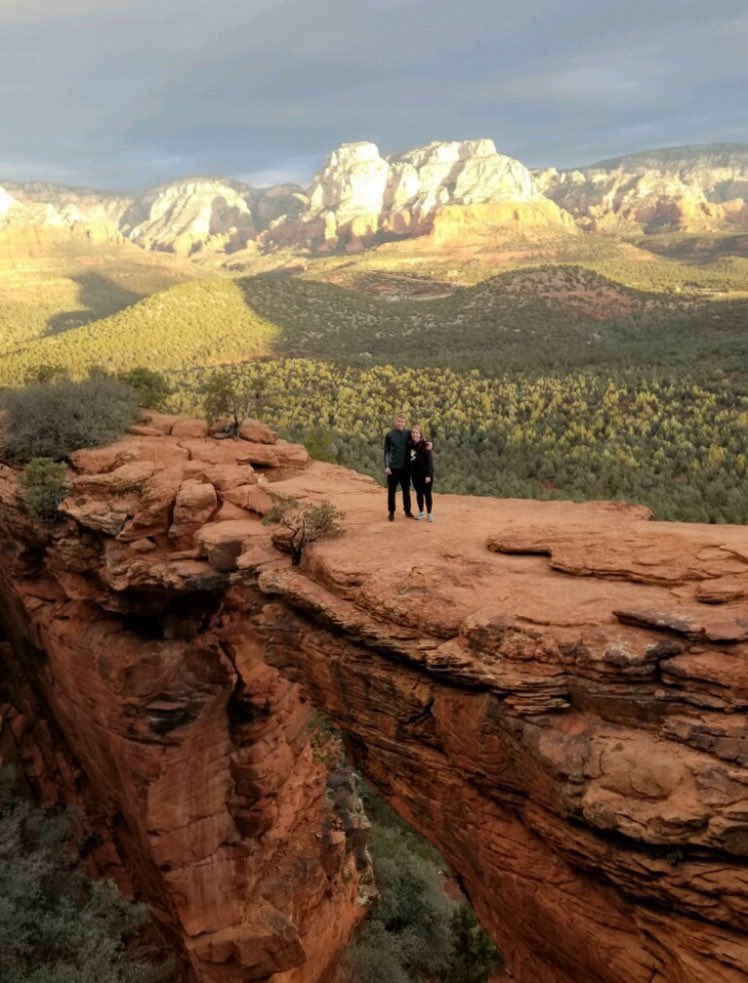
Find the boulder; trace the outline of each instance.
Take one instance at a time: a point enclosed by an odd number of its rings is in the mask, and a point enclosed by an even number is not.
[[[137,436],[131,435],[105,447],[75,451],[70,456],[70,463],[74,470],[87,474],[95,474],[111,471],[127,463],[134,461],[151,461],[155,468],[164,468],[189,459],[188,451],[171,441],[165,441],[159,437]]]
[[[270,444],[275,444],[277,440],[277,434],[269,427],[260,421],[251,419],[245,419],[242,423],[239,429],[239,436],[244,439],[253,443]]]
[[[176,543],[182,543],[186,546],[191,544],[193,534],[207,523],[218,509],[218,499],[214,486],[207,482],[192,479],[183,482],[177,491],[174,508],[173,521],[168,533],[170,539]]]
[[[189,419],[180,419],[174,423],[171,433],[175,437],[202,438],[207,437],[208,433],[208,423],[203,419],[195,418]]]
[[[257,519],[243,518],[204,525],[196,535],[196,545],[200,556],[205,556],[215,569],[224,572],[236,569],[236,562],[246,542],[253,539],[268,540],[268,532]]]

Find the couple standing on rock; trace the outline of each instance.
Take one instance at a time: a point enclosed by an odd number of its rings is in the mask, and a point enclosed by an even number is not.
[[[419,426],[415,425],[408,430],[405,416],[401,414],[395,418],[395,426],[386,434],[384,442],[384,472],[387,478],[388,498],[388,520],[394,522],[397,485],[402,489],[403,508],[406,517],[416,519],[424,519],[424,504],[428,522],[433,522],[432,507],[432,495],[434,472],[432,446],[431,441],[425,439]],[[415,516],[411,510],[410,481],[415,488],[419,512]]]

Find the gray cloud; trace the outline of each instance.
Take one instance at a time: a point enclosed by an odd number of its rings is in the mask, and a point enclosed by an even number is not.
[[[26,180],[32,177],[128,190],[199,172],[269,181],[275,175],[306,181],[331,149],[345,141],[371,138],[385,153],[438,139],[491,136],[500,150],[530,164],[567,166],[654,146],[748,138],[744,100],[748,75],[748,13],[743,0],[678,0],[631,0],[626,4],[604,0],[460,0],[238,0],[101,0],[5,0],[0,33],[0,180]]]

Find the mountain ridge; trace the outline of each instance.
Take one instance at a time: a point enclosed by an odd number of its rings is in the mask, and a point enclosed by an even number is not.
[[[40,179],[21,181],[0,178],[0,187],[22,189],[26,191],[52,189],[80,194],[94,194],[102,197],[133,198],[177,183],[205,180],[213,180],[232,185],[239,189],[248,189],[258,192],[266,191],[279,187],[292,185],[303,191],[305,186],[296,182],[290,181],[272,185],[256,184],[225,175],[216,175],[205,172],[195,172],[182,175],[171,180],[127,190],[98,188],[88,185],[78,185]],[[528,168],[533,172],[544,171],[554,167],[561,172],[618,166],[622,162],[679,152],[708,152],[718,148],[727,152],[748,153],[748,141],[716,141],[699,144],[684,144],[647,148],[590,162],[563,167],[552,165]],[[393,160],[400,159],[417,147],[384,154],[385,158]],[[432,141],[432,143],[441,143],[449,141]]]
[[[646,235],[666,230],[693,232],[733,230],[748,225],[748,144],[720,143],[647,150],[574,169],[529,169],[519,161],[497,151],[492,139],[437,141],[395,154],[381,154],[376,144],[367,141],[345,144],[333,151],[307,187],[291,183],[258,188],[235,179],[196,175],[127,194],[43,182],[0,182],[0,233],[7,235],[26,227],[57,226],[98,241],[129,241],[148,251],[165,251],[192,258],[229,255],[244,250],[263,254],[288,245],[317,253],[361,250],[390,238],[412,238],[432,235],[438,227],[437,244],[459,239],[485,227],[540,227]]]
[[[639,151],[603,159],[589,164],[566,168],[558,168],[559,171],[584,170],[596,168],[605,169],[617,167],[626,162],[634,164],[645,163],[658,159],[662,162],[682,160],[695,153],[701,155],[714,153],[739,154],[748,155],[748,142],[736,142],[722,141],[713,143],[699,144],[688,144],[646,149]]]

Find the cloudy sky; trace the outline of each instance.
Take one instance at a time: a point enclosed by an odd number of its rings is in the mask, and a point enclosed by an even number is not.
[[[721,141],[748,141],[748,5],[745,0],[439,0],[1,0],[0,9],[0,181],[46,180],[93,187],[131,190],[202,172],[262,184],[295,179],[305,184],[330,151],[342,142],[369,139],[387,153],[438,140],[491,136],[499,149],[531,166],[572,166],[652,147]]]

